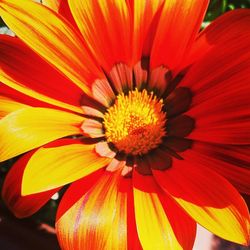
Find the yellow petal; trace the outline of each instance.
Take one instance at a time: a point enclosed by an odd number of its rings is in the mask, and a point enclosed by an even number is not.
[[[101,78],[102,74],[93,61],[83,44],[82,39],[69,23],[64,20],[54,12],[40,4],[27,0],[0,0],[0,15],[13,32],[36,52],[62,72],[86,93],[90,94],[89,86],[86,85],[89,84],[96,78]]]
[[[0,96],[0,119],[7,115],[8,114],[19,109],[24,108],[29,106],[15,101],[11,99],[4,96]]]
[[[52,109],[42,108],[35,108],[27,107],[29,108],[24,108],[11,113],[0,120],[0,161],[4,161],[11,158],[35,148],[45,144],[56,139],[75,134],[80,134],[81,132],[80,126],[83,120],[84,119],[80,116],[62,111]]]
[[[110,159],[98,156],[95,152],[94,145],[73,144],[58,147],[50,148],[41,148],[32,156],[27,165],[24,171],[22,186],[22,195],[27,195],[49,190],[53,189],[72,182],[81,178],[103,167],[109,163]]]
[[[60,5],[60,4],[62,0],[43,0],[42,3],[44,5],[48,7],[57,12],[58,12]]]

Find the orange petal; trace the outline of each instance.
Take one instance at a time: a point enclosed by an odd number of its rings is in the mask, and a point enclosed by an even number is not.
[[[218,18],[214,21],[200,33],[198,37],[194,43],[186,59],[183,63],[183,67],[186,67],[199,59],[212,49],[214,47],[220,45],[224,45],[232,42],[232,40],[244,41],[244,38],[241,36],[244,36],[246,32],[249,32],[250,20],[250,9],[236,9],[236,10],[228,12]]]
[[[82,1],[68,0],[71,11],[88,47],[98,61],[105,70],[109,72],[113,65],[119,62],[128,63],[130,58],[130,50],[131,45],[130,40],[131,33],[130,28],[130,13],[126,1],[120,0],[105,1],[99,0],[88,0]]]
[[[185,54],[191,46],[198,33],[208,5],[209,1],[207,0],[202,1],[198,0],[168,0],[170,1],[165,1],[159,22],[153,45],[151,56],[151,67],[154,68],[163,65],[171,69],[176,68],[181,62]]]
[[[27,107],[29,108],[24,108],[11,113],[0,120],[0,139],[1,143],[0,148],[0,161],[4,161],[11,158],[45,144],[56,139],[71,135],[77,134],[81,134],[80,125],[84,119],[81,116],[57,110],[42,108],[35,108]]]
[[[240,195],[230,183],[210,169],[199,165],[194,162],[190,163],[184,160],[174,160],[172,167],[165,172],[154,170],[152,171],[159,185],[179,203],[194,220],[207,229],[217,235],[228,240],[241,244],[247,244],[249,239],[249,213],[246,204]]]
[[[71,25],[54,12],[40,4],[29,1],[24,2],[17,0],[0,0],[0,15],[13,32],[33,49],[37,53],[62,72],[86,93],[90,94],[89,84],[96,78],[101,78],[102,74],[93,61],[83,44],[82,38],[78,34]]]
[[[81,89],[76,86],[69,80],[62,75],[55,69],[46,62],[23,43],[15,37],[5,36],[0,36],[0,48],[1,52],[0,63],[0,80],[7,85],[27,95],[47,103],[66,109],[73,110],[71,111],[82,113],[79,103],[83,94]],[[71,94],[69,96],[69,89]]]
[[[19,102],[13,100],[7,97],[3,96],[0,95],[0,119],[2,118],[8,114],[12,112],[23,108],[27,108],[28,106]]]
[[[188,217],[177,205],[173,200],[166,196],[155,182],[152,176],[143,176],[134,171],[134,190],[135,214],[138,233],[143,249],[147,250],[156,249],[180,249],[191,250],[194,242],[196,231],[196,225],[193,220]]]
[[[106,158],[99,157],[95,152],[94,145],[84,145],[80,143],[75,143],[75,144],[57,147],[49,148],[41,148],[32,156],[27,165],[25,169],[23,178],[22,187],[22,194],[27,195],[45,191],[53,189],[72,182],[81,178],[101,168],[106,166],[110,161],[110,159]]]
[[[105,172],[89,191],[85,194],[57,220],[56,226],[57,234],[60,244],[63,249],[72,249],[76,250],[89,249],[127,249],[127,193],[122,188],[127,185],[128,180],[122,178],[119,173],[112,174]],[[70,192],[66,192],[60,205],[64,207],[63,203],[72,197],[70,195],[72,188]],[[77,190],[75,184],[75,192],[79,193],[80,185]]]
[[[133,48],[133,63],[136,63],[141,60],[142,55],[145,56],[149,56],[151,49],[159,18],[164,0],[151,0],[147,1],[137,0],[129,0],[132,9],[133,21],[133,42],[132,40]]]

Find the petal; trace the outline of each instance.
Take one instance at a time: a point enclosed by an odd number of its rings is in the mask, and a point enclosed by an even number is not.
[[[195,141],[193,144],[191,149],[184,152],[182,156],[186,160],[190,162],[194,162],[199,164],[210,168],[226,178],[240,191],[238,192],[250,194],[250,158],[249,154],[250,148],[249,146],[231,145],[221,145],[205,143]]]
[[[112,102],[115,98],[114,92],[113,91],[108,81],[105,79],[99,80],[98,78],[92,85],[92,90],[93,96],[95,99],[96,100],[102,104],[106,107],[109,107],[112,103]]]
[[[21,191],[23,175],[26,166],[30,159],[34,154],[37,150],[34,150],[26,154],[16,161],[9,171],[4,181],[2,192],[2,196],[7,206],[16,216],[20,218],[27,217],[38,211],[52,196],[55,193],[59,190],[59,188],[55,189],[49,191],[31,195],[25,196],[21,196]],[[46,147],[65,144],[72,143],[72,140],[61,140],[50,145],[46,145]]]
[[[219,175],[204,166],[201,166],[195,163],[191,163],[174,159],[173,167],[164,172],[155,170],[154,169],[153,173],[159,185],[179,203],[194,220],[207,229],[217,235],[225,239],[241,244],[247,244],[249,237],[249,213],[247,207],[242,198],[232,185]]]
[[[71,135],[77,134],[81,133],[80,125],[83,120],[81,116],[57,110],[42,108],[33,108],[29,107],[18,110],[15,112],[11,113],[0,120],[0,139],[1,143],[0,148],[0,161],[4,161],[11,158],[45,144],[56,139]]]
[[[138,233],[143,249],[180,249],[191,250],[194,242],[196,231],[196,223],[186,215],[183,210],[179,208],[173,200],[161,191],[152,176],[143,176],[134,171],[133,181],[134,179],[134,196],[135,214]]]
[[[69,0],[69,6],[76,22],[84,38],[88,47],[94,56],[105,70],[109,72],[113,65],[119,62],[128,63],[130,58],[130,49],[131,45],[130,40],[131,33],[130,28],[130,13],[126,1],[120,0],[105,1],[97,0],[91,0],[79,1]]]
[[[159,22],[155,37],[151,54],[151,67],[154,68],[163,65],[171,69],[173,69],[178,66],[181,62],[185,54],[191,46],[198,33],[208,5],[209,1],[207,0],[202,1],[196,0],[168,0],[170,1],[165,1]]]
[[[8,114],[15,111],[23,108],[27,108],[28,106],[24,104],[17,102],[12,99],[0,95],[0,119],[7,115]]]
[[[104,136],[103,125],[99,121],[92,119],[86,119],[83,123],[81,127],[83,133],[91,137],[92,138],[97,138],[102,137]]]
[[[25,94],[42,101],[64,108],[77,112],[82,113],[80,107],[80,100],[83,94],[81,89],[76,86],[70,81],[63,76],[30,49],[17,38],[8,36],[0,36],[0,43],[1,56],[0,61],[0,80],[4,83],[13,88],[24,93]],[[68,94],[70,89],[70,95]]]
[[[62,72],[86,93],[90,95],[90,90],[87,84],[92,83],[94,79],[102,77],[102,74],[95,64],[87,51],[79,34],[75,31],[71,25],[54,12],[40,4],[29,1],[25,1],[25,5],[22,1],[14,0],[0,0],[0,15],[15,34],[27,44],[37,53]]]
[[[250,53],[249,49],[250,37],[250,33],[248,30],[240,39],[236,38],[227,45],[221,44],[212,49],[191,67],[186,76],[180,84],[181,85],[189,88],[193,94],[191,109],[186,113],[195,119],[195,128],[189,137],[201,141],[206,141],[214,143],[231,144],[250,144],[250,138],[249,128],[250,124],[250,102],[249,95],[250,87],[249,83],[250,71]]]
[[[111,160],[108,158],[104,158],[97,155],[95,151],[94,145],[85,145],[78,141],[78,144],[77,142],[71,145],[49,148],[40,148],[30,159],[25,169],[23,178],[22,189],[22,194],[27,195],[45,191],[53,189],[72,182],[81,178],[101,168],[106,166]]]
[[[132,40],[133,48],[133,52],[132,54],[134,58],[132,62],[136,63],[141,60],[142,55],[145,56],[149,56],[151,49],[153,41],[160,15],[162,7],[164,0],[151,0],[147,1],[141,0],[130,0],[129,2],[131,6],[133,18],[133,42]]]
[[[89,191],[85,194],[57,220],[56,227],[60,244],[63,249],[102,249],[127,249],[127,195],[126,190],[123,192],[123,187],[127,185],[128,180],[122,178],[119,172],[114,174],[110,174],[106,172]],[[64,203],[70,193],[66,193],[61,203]],[[74,191],[79,193],[79,187],[77,191],[75,184]]]
[[[0,83],[0,93],[3,97],[14,101],[15,102],[19,103],[20,105],[25,104],[26,106],[41,107],[51,108],[55,108],[55,106],[49,104],[42,101],[40,101],[30,96],[28,96],[4,84]],[[2,106],[1,108],[3,108]]]
[[[244,40],[240,37],[245,35],[245,32],[249,32],[250,18],[250,13],[249,9],[236,9],[236,10],[228,12],[218,18],[214,21],[200,33],[189,53],[187,56],[186,61],[183,62],[183,67],[186,67],[199,59],[212,49],[213,47],[230,43],[233,40],[238,39],[240,41]]]
[[[67,2],[64,0],[43,0],[42,4],[48,7],[57,12],[60,6],[61,2]]]
[[[96,143],[95,148],[96,152],[101,156],[103,157],[114,158],[116,154],[115,152],[111,150],[107,142],[106,141],[103,141]],[[113,169],[112,167],[111,169]]]

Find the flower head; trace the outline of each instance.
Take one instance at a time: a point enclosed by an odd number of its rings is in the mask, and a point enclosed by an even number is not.
[[[242,244],[247,244],[249,239],[249,213],[246,205],[235,187],[241,192],[250,194],[249,173],[249,97],[250,53],[249,49],[250,35],[250,10],[233,11],[218,19],[203,31],[199,31],[209,1],[187,0],[147,0],[87,0],[83,1],[77,0],[59,1],[54,10],[32,1],[0,0],[0,15],[18,37],[0,37],[0,79],[1,83],[0,160],[3,161],[24,153],[13,166],[6,178],[2,193],[7,204],[18,217],[28,216],[36,211],[56,192],[64,185],[71,183],[59,206],[56,223],[58,239],[63,249],[192,249],[196,231],[196,222],[221,237]]]

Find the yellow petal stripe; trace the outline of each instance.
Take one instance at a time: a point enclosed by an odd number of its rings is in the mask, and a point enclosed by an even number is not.
[[[27,165],[24,172],[22,186],[22,195],[27,195],[49,190],[53,189],[72,182],[81,178],[103,167],[109,163],[110,159],[101,157],[96,154],[93,145],[74,144],[51,148],[41,148],[32,156]]]
[[[87,45],[95,57],[105,70],[109,71],[114,64],[119,62],[123,62],[127,63],[130,58],[129,54],[131,45],[130,38],[130,17],[127,3],[123,0],[111,0],[107,1],[99,0],[86,0],[82,1],[68,0],[72,14],[85,40]]]
[[[165,0],[150,0],[146,1],[138,0],[132,0],[133,11],[134,25],[133,23],[134,28],[133,39],[133,55],[134,57],[133,62],[136,63],[140,60],[142,56],[143,48],[145,45],[147,47],[144,56],[149,56],[155,31],[157,29],[152,29],[151,26],[155,20],[154,20],[156,17],[156,13],[160,11],[161,9],[162,4]]]
[[[13,32],[35,51],[62,72],[86,93],[90,93],[89,87],[86,84],[96,78],[100,77],[100,72],[90,57],[84,46],[80,36],[73,28],[70,24],[60,18],[61,17],[51,10],[39,4],[29,0],[0,0],[0,15]]]
[[[167,217],[156,190],[144,190],[135,186],[134,187],[134,201],[136,222],[138,234],[141,243],[144,250],[161,249],[169,249],[179,250],[183,248],[176,238],[175,234]],[[145,189],[149,187],[153,189],[155,184],[150,182],[144,182]],[[135,182],[140,181],[139,178],[141,178],[137,172],[134,175]],[[143,176],[142,178],[147,179],[152,177]]]
[[[30,107],[24,108],[11,113],[0,120],[0,161],[4,161],[11,158],[59,138],[67,136],[81,133],[80,126],[83,120],[83,117],[62,111],[44,108],[33,108]]]

